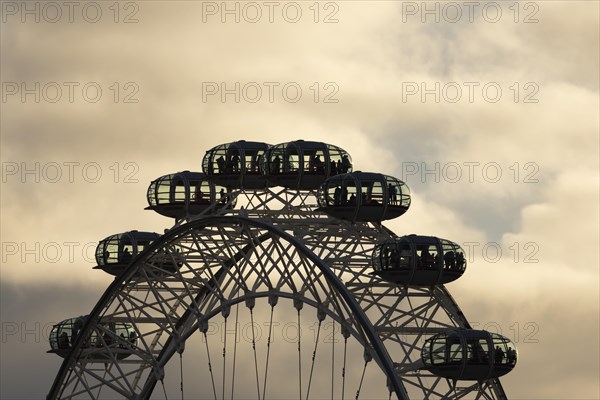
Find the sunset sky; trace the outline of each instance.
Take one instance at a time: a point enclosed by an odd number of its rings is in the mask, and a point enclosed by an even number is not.
[[[322,141],[340,146],[352,154],[355,170],[380,172],[403,179],[413,191],[412,207],[404,216],[385,224],[398,234],[427,234],[449,239],[472,249],[470,265],[462,279],[447,286],[469,320],[478,328],[495,327],[518,344],[519,366],[501,381],[510,399],[599,399],[599,297],[599,3],[595,1],[477,2],[468,3],[368,1],[301,2],[202,2],[198,1],[78,2],[2,2],[0,67],[2,87],[0,124],[2,172],[1,207],[1,335],[0,398],[45,398],[62,360],[48,353],[47,333],[54,322],[89,313],[112,278],[92,268],[95,243],[109,235],[133,229],[163,232],[173,221],[145,210],[148,182],[164,174],[184,170],[200,171],[204,152],[218,144],[245,139],[275,144],[298,139]]]

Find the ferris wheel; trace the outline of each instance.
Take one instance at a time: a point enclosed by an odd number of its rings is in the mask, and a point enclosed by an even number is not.
[[[99,242],[96,252],[96,267],[116,277],[90,313],[56,323],[50,334],[50,352],[65,358],[48,395],[48,399],[111,398],[204,398],[211,399],[408,398],[506,399],[499,378],[513,369],[517,360],[517,348],[507,337],[472,328],[445,285],[461,277],[467,268],[463,249],[456,243],[432,236],[397,235],[381,223],[406,213],[412,199],[407,185],[398,179],[377,173],[355,171],[350,155],[342,148],[324,143],[300,140],[276,145],[243,141],[216,146],[205,154],[202,173],[185,171],[162,176],[149,184],[147,208],[176,221],[164,234],[133,231],[112,235]]]

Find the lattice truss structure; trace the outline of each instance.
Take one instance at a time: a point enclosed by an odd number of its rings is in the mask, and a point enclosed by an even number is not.
[[[297,191],[281,188],[259,190],[232,192],[227,199],[237,207],[214,207],[201,215],[179,221],[132,262],[128,269],[111,284],[94,308],[64,361],[48,397],[52,399],[99,398],[292,398],[505,399],[499,379],[481,381],[455,381],[437,376],[423,368],[420,350],[426,338],[452,328],[471,328],[466,318],[444,285],[417,287],[390,283],[371,273],[374,246],[397,236],[380,223],[343,221],[319,211],[315,191]],[[117,326],[129,326],[130,335],[110,335]],[[275,337],[285,320],[286,338]]]

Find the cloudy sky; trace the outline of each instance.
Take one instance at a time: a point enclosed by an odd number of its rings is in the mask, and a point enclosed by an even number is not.
[[[397,234],[432,234],[470,246],[472,262],[464,277],[448,287],[468,318],[480,327],[497,328],[519,344],[519,366],[502,381],[510,399],[598,399],[599,366],[599,2],[591,1],[480,2],[471,3],[364,1],[246,3],[185,1],[93,2],[2,2],[1,45],[1,148],[2,170],[1,211],[1,398],[43,398],[61,362],[47,353],[46,336],[53,321],[88,313],[112,279],[91,269],[94,245],[108,235],[133,229],[162,232],[172,222],[144,209],[147,183],[163,174],[183,170],[200,170],[204,152],[215,145],[241,139],[278,143],[302,138],[337,144],[351,153],[357,170],[381,172],[404,179],[413,191],[413,205],[405,216],[388,224]]]

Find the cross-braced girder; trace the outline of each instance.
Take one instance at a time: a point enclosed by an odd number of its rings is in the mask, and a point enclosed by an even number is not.
[[[276,188],[260,191],[230,193],[228,198],[231,203],[237,202],[237,209],[221,207],[218,212],[230,217],[196,216],[191,222],[179,221],[160,241],[139,256],[122,275],[117,278],[97,305],[55,381],[49,398],[98,398],[110,390],[112,394],[132,398],[147,398],[164,377],[166,364],[195,332],[206,332],[207,322],[219,315],[229,315],[233,307],[243,303],[252,311],[256,298],[266,298],[276,304],[279,297],[315,307],[321,314],[328,316],[365,348],[366,354],[378,364],[392,391],[400,398],[468,398],[503,399],[505,395],[497,379],[465,385],[435,376],[424,369],[419,355],[424,339],[450,328],[469,327],[468,321],[444,286],[419,287],[391,284],[372,274],[371,259],[374,247],[396,235],[378,223],[352,223],[327,216],[317,209],[315,193]],[[114,343],[102,342],[92,349],[85,342],[93,330],[111,323],[130,324],[135,334],[132,338],[117,339]]]

